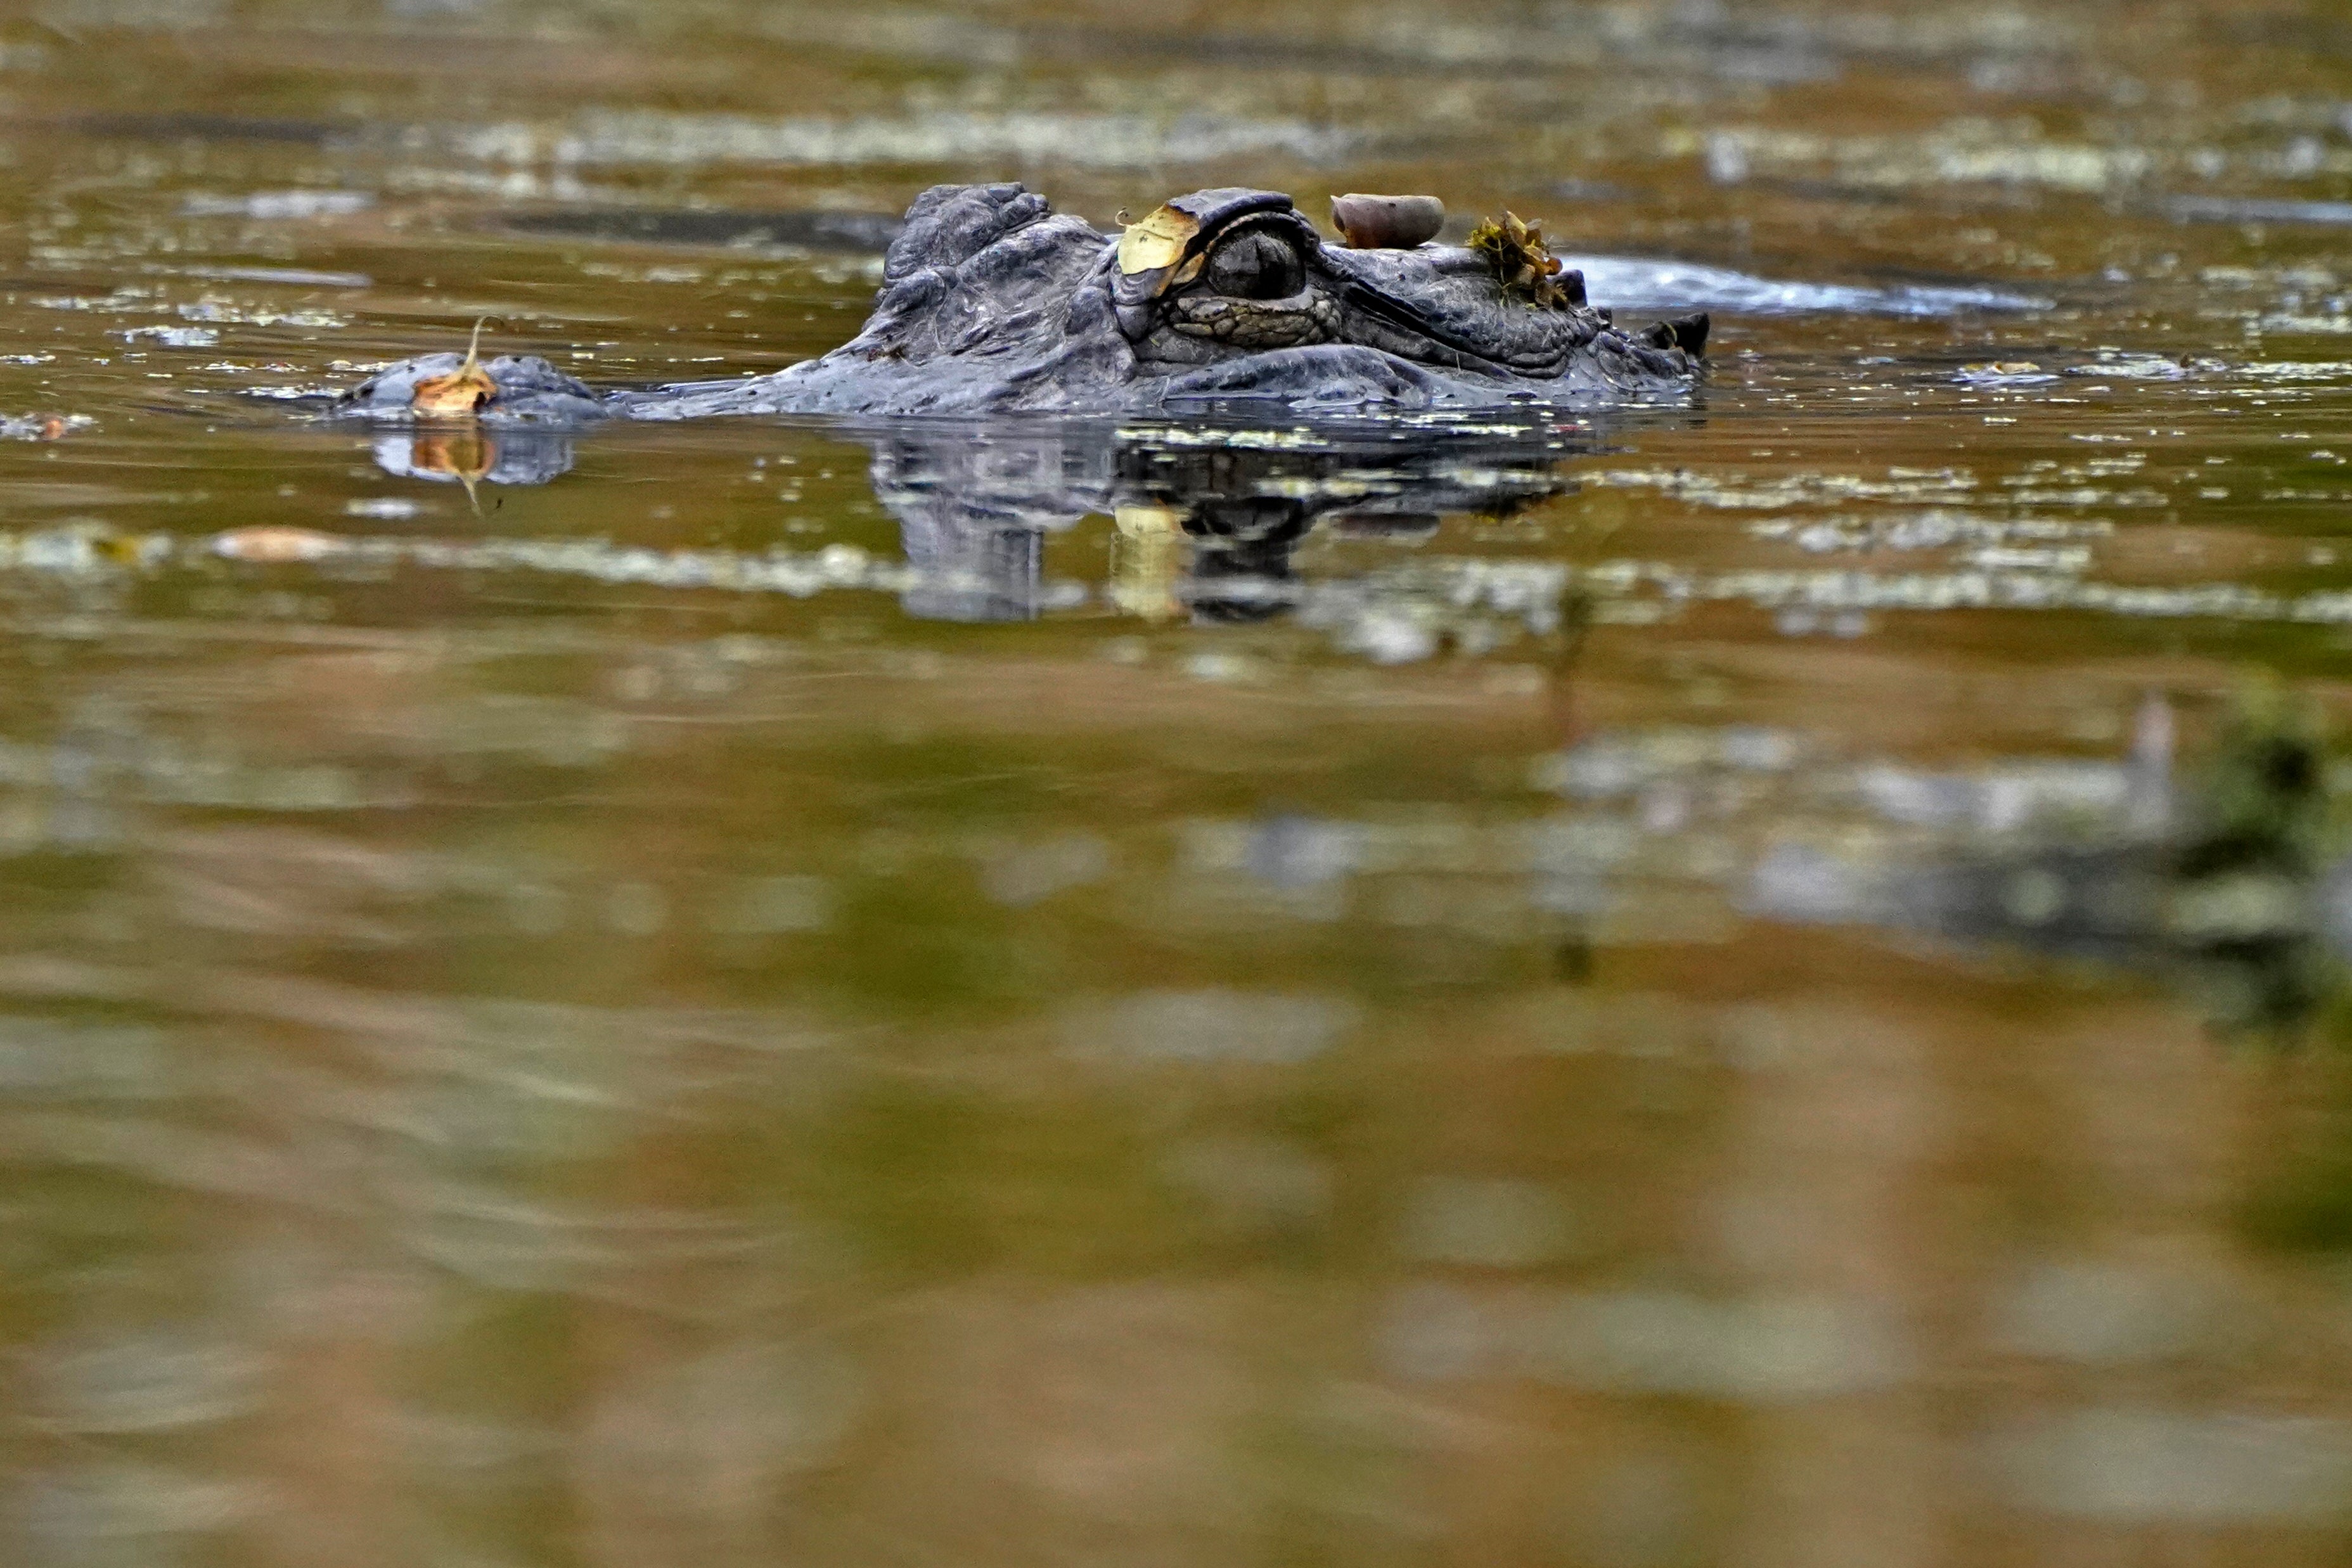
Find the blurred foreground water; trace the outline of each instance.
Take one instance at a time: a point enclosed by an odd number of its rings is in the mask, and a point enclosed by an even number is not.
[[[462,0],[60,0],[0,17],[0,1562],[32,1565],[1436,1563],[1675,1565],[2340,1562],[2352,1532],[2352,1079],[2342,988],[2352,897],[2332,832],[2351,646],[2352,26],[2327,5],[1762,7],[1703,4],[872,7]],[[1507,205],[1566,238],[1603,305],[1717,311],[1713,380],[1687,405],[1520,420],[829,428],[751,421],[526,439],[320,426],[305,397],[470,326],[609,385],[771,367],[834,345],[861,320],[895,214],[928,183],[1018,176],[1097,222],[1208,184],[1439,192],[1461,224]]]

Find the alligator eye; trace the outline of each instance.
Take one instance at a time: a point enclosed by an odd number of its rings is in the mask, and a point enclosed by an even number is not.
[[[1221,243],[1210,256],[1203,282],[1210,292],[1221,296],[1255,300],[1286,299],[1299,293],[1305,287],[1305,263],[1297,247],[1279,236],[1262,229],[1249,229]]]

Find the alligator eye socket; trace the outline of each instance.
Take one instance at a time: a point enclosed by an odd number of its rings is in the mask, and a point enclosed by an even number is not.
[[[1305,286],[1305,264],[1297,248],[1277,235],[1254,228],[1224,241],[1211,254],[1203,279],[1209,291],[1221,296],[1255,300],[1282,300],[1299,293]]]

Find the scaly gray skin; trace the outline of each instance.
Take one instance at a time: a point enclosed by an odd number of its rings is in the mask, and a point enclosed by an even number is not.
[[[1581,300],[1581,279],[1564,278],[1572,304],[1541,308],[1506,295],[1485,258],[1466,248],[1429,245],[1408,250],[1354,250],[1326,244],[1284,195],[1236,188],[1203,191],[1169,204],[1200,221],[1181,265],[1136,276],[1120,271],[1118,242],[1015,184],[934,187],[917,199],[886,259],[884,287],[860,335],[832,353],[767,376],[600,394],[536,357],[500,357],[483,365],[499,393],[477,416],[489,423],[579,423],[609,416],[667,420],[723,415],[961,416],[1016,412],[1119,414],[1237,403],[1297,409],[1444,408],[1517,402],[1586,405],[1675,395],[1696,383],[1708,324],[1702,314],[1626,335]],[[404,419],[419,381],[457,370],[459,355],[413,358],[378,374],[338,400],[340,414]]]

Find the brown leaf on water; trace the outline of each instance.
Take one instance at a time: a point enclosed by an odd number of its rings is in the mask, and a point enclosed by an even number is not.
[[[1562,263],[1549,252],[1541,231],[1541,222],[1527,223],[1507,210],[1500,220],[1487,218],[1474,228],[1467,241],[1470,248],[1486,258],[1505,292],[1541,308],[1565,308],[1575,303],[1574,297],[1556,281],[1562,269]]]
[[[495,399],[499,392],[496,382],[479,366],[478,345],[482,328],[488,317],[477,321],[466,359],[458,369],[446,374],[417,382],[412,398],[411,411],[423,417],[461,417],[474,415]]]
[[[211,540],[213,552],[229,559],[259,563],[313,563],[346,550],[346,542],[337,535],[304,528],[278,525],[260,525],[227,531]]]

